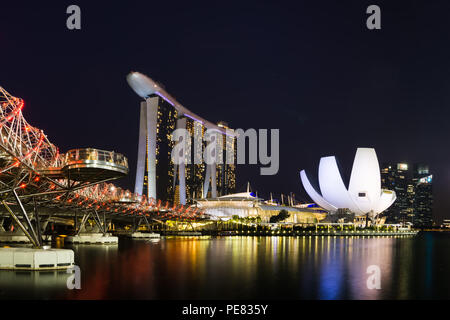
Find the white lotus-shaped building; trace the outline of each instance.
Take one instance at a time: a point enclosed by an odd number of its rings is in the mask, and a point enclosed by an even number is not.
[[[307,193],[317,205],[333,213],[340,209],[348,209],[358,216],[364,215],[369,213],[373,214],[377,214],[382,212],[392,205],[396,199],[396,195],[394,191],[381,189],[381,179],[379,165],[375,149],[371,148],[358,148],[354,160],[348,189],[346,188],[339,171],[335,156],[321,157],[319,165],[319,179],[320,193],[316,191],[310,182],[304,170],[300,172],[301,181]]]

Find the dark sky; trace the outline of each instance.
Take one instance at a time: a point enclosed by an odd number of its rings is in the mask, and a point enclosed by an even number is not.
[[[435,218],[450,217],[450,161],[449,139],[450,71],[450,1],[354,1],[296,1],[288,2],[238,1],[177,2],[167,1],[84,1],[32,2],[2,1],[0,11],[0,85],[14,95],[25,99],[24,117],[33,125],[42,128],[62,152],[79,147],[94,147],[123,153],[130,159],[130,176],[117,183],[131,189],[135,172],[140,98],[129,87],[125,79],[128,71],[139,71],[164,84],[166,90],[192,111],[211,121],[225,120],[234,128],[280,128],[280,170],[277,176],[259,176],[259,166],[238,168],[238,186],[241,190],[249,179],[259,194],[295,192],[299,199],[307,200],[297,174],[300,169],[316,167],[321,156],[336,155],[348,172],[357,147],[375,147],[380,161],[428,162],[435,179]],[[80,5],[82,14],[82,30],[72,32],[66,28],[66,7],[72,4]],[[370,31],[366,27],[366,7],[374,3],[381,7],[381,30]]]

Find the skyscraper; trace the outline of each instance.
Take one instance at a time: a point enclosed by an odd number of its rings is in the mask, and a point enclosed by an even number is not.
[[[185,198],[189,201],[194,198],[200,198],[202,194],[203,182],[205,174],[205,164],[203,161],[200,163],[196,163],[192,161],[183,165],[184,169],[183,173],[175,164],[175,178],[173,181],[175,188],[180,189],[180,183],[185,185]],[[202,123],[186,116],[182,116],[177,123],[177,128],[184,128],[188,131],[190,138],[187,142],[187,148],[186,152],[190,155],[191,160],[196,158],[201,160],[202,156],[202,152],[204,145],[203,139],[205,132],[205,128]],[[183,196],[177,197],[176,195],[174,202],[177,203],[183,203]],[[196,148],[194,141],[196,139],[200,140],[196,142],[203,148]],[[184,172],[184,182],[182,181]],[[179,191],[177,195],[181,195]]]
[[[175,128],[178,112],[172,105],[162,98],[156,95],[152,95],[141,103],[140,124],[140,130],[138,150],[138,158],[135,188],[135,193],[143,194],[150,198],[159,199],[163,201],[173,201],[174,190],[172,182],[173,178],[173,163],[171,160],[171,151],[175,143],[171,139],[171,135]]]
[[[433,222],[432,220],[433,204],[433,192],[432,183],[433,177],[430,173],[427,165],[417,164],[414,168],[414,179],[416,183],[414,217],[414,225],[421,227],[431,227]]]
[[[432,217],[432,188],[431,184],[432,180],[429,174],[428,166],[421,164],[416,164],[412,167],[406,163],[384,163],[381,168],[381,177],[382,187],[393,189],[397,195],[397,201],[383,214],[387,216],[387,223],[410,223],[417,227],[421,227],[431,225]]]
[[[203,119],[180,104],[162,88],[149,78],[142,74],[134,72],[127,75],[127,81],[137,94],[146,100],[141,103],[138,157],[135,188],[135,192],[154,199],[184,204],[191,199],[205,197],[209,194],[213,197],[234,192],[235,184],[235,161],[236,157],[235,148],[236,139],[234,131],[223,125],[217,125]],[[208,131],[217,136],[217,142],[223,142],[217,144],[220,149],[217,153],[225,152],[223,159],[225,162],[228,156],[228,164],[217,163],[207,164],[203,162],[203,151],[206,146],[205,135]],[[175,145],[173,133],[175,129],[185,129],[188,134],[185,141],[186,145],[186,155],[190,156],[190,161],[174,165],[172,158],[172,151]],[[231,152],[226,152],[226,145],[232,147]]]
[[[381,168],[381,180],[382,188],[390,189],[396,191],[397,199],[393,205],[384,212],[387,217],[387,222],[404,222],[408,221],[408,216],[413,212],[413,196],[412,192],[413,190],[408,163],[384,163]]]
[[[236,165],[234,161],[229,161],[236,159],[236,141],[235,137],[230,134],[222,135],[222,156],[223,160],[222,164],[217,164],[217,186],[218,196],[223,196],[235,192],[236,182],[236,174],[235,176]],[[228,127],[228,124],[222,121],[218,123],[218,126],[227,130],[228,132],[233,133],[234,131]],[[229,150],[229,153],[226,151]],[[231,157],[231,159],[226,159],[229,158]]]

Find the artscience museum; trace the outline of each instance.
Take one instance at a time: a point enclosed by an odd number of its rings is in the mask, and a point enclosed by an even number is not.
[[[379,165],[375,149],[371,148],[358,148],[354,160],[348,187],[343,182],[336,160],[335,156],[322,157],[319,164],[318,177],[320,192],[313,187],[304,169],[300,173],[301,180],[305,190],[314,202],[321,207],[333,214],[340,209],[347,209],[356,216],[368,215],[375,216],[390,207],[396,199],[396,195],[394,191],[381,189],[381,178]]]

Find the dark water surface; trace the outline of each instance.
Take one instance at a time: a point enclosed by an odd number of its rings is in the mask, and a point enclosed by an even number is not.
[[[65,246],[74,250],[76,263],[81,269],[81,290],[68,290],[65,283],[69,275],[64,272],[32,272],[0,271],[0,299],[246,299],[257,298],[288,299],[450,299],[450,234],[436,233],[422,233],[414,237],[219,237],[181,237],[163,238],[158,241],[120,239],[119,245],[83,245]],[[367,288],[367,267],[371,265],[378,265],[381,270],[381,290]]]

